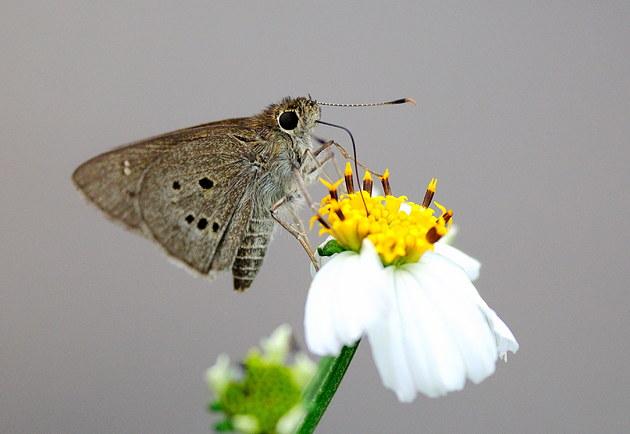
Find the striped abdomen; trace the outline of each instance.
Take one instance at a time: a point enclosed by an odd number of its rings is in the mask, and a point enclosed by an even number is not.
[[[250,287],[257,273],[261,267],[263,260],[274,226],[274,222],[271,216],[263,216],[253,215],[251,219],[245,236],[237,252],[232,268],[234,289],[238,291],[243,291]]]

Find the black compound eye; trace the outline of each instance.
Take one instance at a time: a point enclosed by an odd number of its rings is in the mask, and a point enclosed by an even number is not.
[[[293,111],[286,111],[281,114],[278,119],[278,122],[281,128],[285,130],[292,130],[296,128],[298,124],[299,119],[297,114]]]

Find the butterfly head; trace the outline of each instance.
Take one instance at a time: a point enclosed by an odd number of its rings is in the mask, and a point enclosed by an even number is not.
[[[310,135],[320,117],[320,108],[316,101],[306,97],[300,97],[294,98],[288,97],[277,103],[268,107],[264,113],[267,117],[268,121],[273,122],[275,128],[279,128],[284,132],[292,136],[302,137]]]

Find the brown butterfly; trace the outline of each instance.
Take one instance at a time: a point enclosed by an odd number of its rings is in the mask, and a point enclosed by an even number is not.
[[[243,291],[249,287],[261,266],[274,225],[271,209],[283,199],[300,196],[298,177],[310,183],[319,166],[312,151],[311,133],[320,117],[320,105],[349,106],[365,106],[414,102],[408,99],[372,104],[341,104],[319,103],[309,97],[284,98],[254,116],[223,120],[183,129],[127,145],[94,157],[77,168],[72,177],[75,184],[87,197],[110,217],[161,245],[169,255],[201,274],[212,278],[217,272],[231,268],[235,290]]]
[[[160,244],[167,253],[201,274],[213,277],[216,272],[231,267],[236,290],[245,290],[249,287],[261,266],[274,225],[270,212],[272,206],[281,199],[297,192],[294,167],[305,174],[307,149],[311,149],[311,134],[320,115],[320,108],[316,101],[302,97],[283,99],[255,116],[224,120],[183,129],[127,145],[97,156],[81,165],[73,174],[74,183],[86,196],[110,217]]]

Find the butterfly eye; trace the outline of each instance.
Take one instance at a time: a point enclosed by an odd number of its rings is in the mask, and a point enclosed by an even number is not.
[[[297,114],[293,111],[285,111],[278,117],[278,122],[281,128],[288,131],[295,129],[297,127],[299,119]]]

